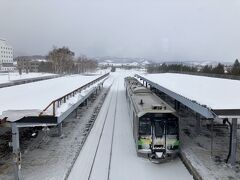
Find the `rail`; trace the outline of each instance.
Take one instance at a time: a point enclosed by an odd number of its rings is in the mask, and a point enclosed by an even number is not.
[[[94,84],[99,81],[103,79],[109,75],[109,73],[107,73],[100,77],[82,86],[59,98],[52,101],[39,115],[39,116],[43,116],[44,114],[48,109],[52,107],[52,116],[55,116],[56,114],[56,107],[58,107],[62,104],[67,102],[66,101],[70,98],[74,97],[77,93],[79,93],[83,90]]]

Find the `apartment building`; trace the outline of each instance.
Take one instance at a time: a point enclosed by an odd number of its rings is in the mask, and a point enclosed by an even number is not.
[[[5,72],[12,71],[14,70],[13,61],[13,48],[9,45],[7,44],[6,40],[2,39],[0,39],[0,72]]]

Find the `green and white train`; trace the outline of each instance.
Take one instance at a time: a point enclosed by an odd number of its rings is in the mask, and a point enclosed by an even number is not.
[[[172,108],[163,100],[141,84],[138,80],[132,77],[125,77],[126,96],[129,107],[129,111],[132,122],[133,134],[136,146],[137,154],[144,157],[149,157],[151,161],[156,162],[161,162],[161,160],[165,160],[171,158],[176,157],[179,151],[179,147],[180,143],[179,138],[179,119],[177,115],[175,110]]]

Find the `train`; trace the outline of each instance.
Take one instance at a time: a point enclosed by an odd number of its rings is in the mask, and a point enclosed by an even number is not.
[[[136,147],[137,155],[148,158],[153,162],[157,163],[160,162],[177,157],[179,153],[180,144],[179,135],[179,117],[174,109],[168,104],[155,94],[148,88],[142,85],[136,78],[132,77],[127,77],[124,79],[124,83],[126,91],[126,98],[132,127],[133,135]]]

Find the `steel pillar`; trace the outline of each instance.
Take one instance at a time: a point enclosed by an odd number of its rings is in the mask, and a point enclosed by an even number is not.
[[[237,118],[232,118],[232,126],[231,131],[232,129],[231,136],[231,146],[230,157],[228,163],[229,163],[233,166],[234,166],[236,162],[236,158],[237,144]]]
[[[62,136],[62,123],[60,123],[57,125],[58,131],[58,136]]]
[[[214,136],[213,129],[213,123],[214,119],[212,119],[211,122],[211,159],[213,156],[213,140]]]
[[[196,113],[196,123],[195,128],[197,136],[198,135],[200,134],[201,127],[200,114],[198,113]]]
[[[177,111],[179,111],[180,107],[180,102],[176,100],[174,100],[174,109]]]
[[[13,123],[11,124],[12,128],[12,140],[13,156],[13,166],[14,166],[13,168],[14,172],[15,180],[22,180],[21,167],[21,154],[20,150],[19,135],[19,128],[18,128],[16,123]]]

